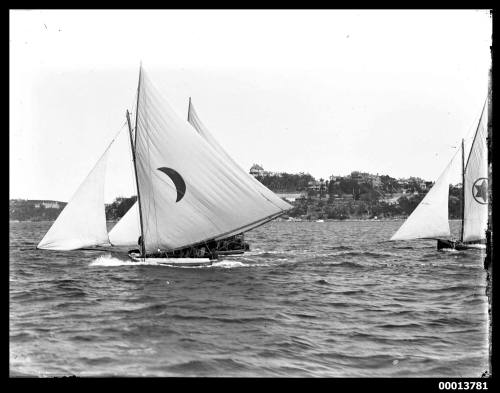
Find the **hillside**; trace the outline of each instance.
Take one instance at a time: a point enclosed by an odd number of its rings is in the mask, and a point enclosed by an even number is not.
[[[262,176],[255,176],[259,181],[293,205],[293,209],[286,216],[309,220],[324,219],[345,219],[354,218],[359,219],[386,218],[405,218],[411,213],[424,197],[433,184],[417,178],[397,180],[388,176],[380,176],[355,172],[345,177],[331,177],[329,181],[317,180],[309,174],[266,173]],[[27,221],[55,220],[67,203],[55,201],[20,200],[10,200],[10,220]],[[118,221],[130,208],[136,202],[136,196],[127,198],[119,197],[105,207],[107,221]],[[461,218],[461,206],[462,196],[461,185],[450,186],[449,203],[449,218],[456,219]]]

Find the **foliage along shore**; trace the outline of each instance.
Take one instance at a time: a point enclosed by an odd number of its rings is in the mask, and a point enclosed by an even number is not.
[[[407,218],[425,196],[430,187],[425,187],[423,180],[416,178],[412,178],[402,186],[397,180],[388,176],[379,176],[380,181],[376,185],[369,181],[360,180],[350,176],[336,178],[326,182],[321,179],[317,181],[309,174],[293,174],[281,173],[255,177],[263,184],[279,195],[296,194],[294,199],[283,197],[294,207],[280,218],[283,219],[307,221],[324,220],[390,220]],[[48,221],[55,220],[66,204],[66,202],[10,199],[9,215],[10,221]],[[136,196],[130,197],[119,197],[105,207],[107,221],[118,221],[130,208],[136,202]],[[450,186],[449,203],[449,219],[461,219],[462,190],[461,185]]]

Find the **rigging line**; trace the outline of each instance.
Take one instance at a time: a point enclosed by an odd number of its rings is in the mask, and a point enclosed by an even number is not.
[[[118,137],[123,130],[127,123],[127,122],[125,119],[124,121],[117,133],[114,136],[112,140],[106,149],[103,155],[105,154],[107,150],[108,150]],[[109,238],[109,230],[107,230],[108,236],[108,242],[112,247],[113,245]]]
[[[469,154],[465,165],[464,166],[463,171],[464,169],[464,172],[467,167],[472,154],[472,149],[474,146],[474,144],[479,133],[481,132],[480,128],[482,117],[483,119],[484,111],[485,111],[488,99],[488,97],[487,97],[484,103],[479,120],[477,125],[476,130]]]
[[[110,145],[116,140],[119,135],[123,130],[126,124],[126,120],[125,119],[119,130],[114,135],[110,143]]]
[[[287,209],[284,209],[279,206],[271,200],[266,197],[261,191],[258,191],[261,196],[267,200],[273,205],[279,209],[283,212],[285,212],[292,209],[293,207],[293,206]],[[261,184],[264,186],[262,183]],[[272,192],[271,189],[270,191]],[[276,196],[279,198],[277,195]]]
[[[156,245],[156,249],[160,249],[159,239],[158,232],[158,222],[157,217],[155,191],[154,186],[152,186],[151,191],[153,202],[154,207],[153,208],[155,220]],[[150,136],[148,132],[146,132],[146,138],[148,154],[148,161],[150,173],[151,174],[153,173],[151,164],[150,143]],[[147,113],[145,117],[146,122],[145,126],[147,130],[150,130],[149,113]],[[148,94],[144,94],[144,98],[145,102],[143,106],[148,112],[147,106],[149,99]],[[146,81],[146,76],[144,73],[144,81]],[[149,80],[147,80],[147,84],[150,84]],[[151,89],[148,89],[148,93],[149,91]]]
[[[137,116],[138,118],[137,104],[139,92],[136,88],[132,104],[132,112],[135,116],[134,121],[134,150],[135,148],[135,144],[137,132]],[[145,240],[142,238],[143,234],[141,228],[142,228],[140,207],[138,199],[138,193],[136,189],[136,203],[138,211],[136,218],[137,228],[139,228],[139,236],[141,236],[141,243]],[[135,169],[133,160],[134,160],[132,151],[130,149],[130,155],[131,161],[130,161],[132,169],[132,173],[135,174]],[[132,177],[132,188],[136,188],[137,184]],[[141,244],[137,244],[141,249],[142,253],[142,248]]]
[[[123,126],[127,123],[125,122],[120,129],[115,135],[111,141],[109,143],[104,151],[100,156],[97,163],[98,163],[111,147],[113,143],[114,143],[116,139],[123,129]],[[93,169],[97,164],[92,168],[93,171]]]
[[[122,132],[126,124],[126,120],[125,119],[122,125],[118,131],[114,136],[112,140],[106,149],[103,155],[108,151],[111,146]],[[106,227],[107,238],[108,240],[108,244],[112,245],[111,241],[109,238],[109,232]],[[106,188],[106,181],[104,181],[104,188],[103,192],[105,196]],[[106,213],[105,215],[105,221],[106,219]],[[107,173],[107,168],[106,171]],[[104,207],[105,208],[106,204]]]
[[[133,127],[134,133],[134,143],[135,145],[136,138],[135,133],[137,125],[137,121],[136,117],[138,116],[137,110],[138,98],[139,91],[138,93],[137,89],[131,106],[132,110],[131,114],[132,113],[134,113],[135,117],[134,118],[134,129]]]
[[[122,126],[111,142],[109,144],[102,155],[101,155],[99,159],[92,169],[91,172],[96,168],[99,164],[101,160],[107,153],[115,141],[115,140],[122,130],[124,126]],[[112,245],[110,240],[109,237],[109,233],[107,229],[106,227],[105,232],[106,231],[107,244]],[[105,202],[103,207],[104,211],[104,220],[105,228],[106,226]],[[103,198],[104,200],[105,190],[105,180],[104,178],[103,191]]]
[[[232,233],[238,234],[242,234],[263,225],[272,220],[282,215],[284,212],[279,212],[264,218],[263,220],[258,220],[238,228],[223,233],[213,237],[206,238],[202,240],[186,245],[179,247],[171,249],[176,250],[185,248],[190,247],[201,244],[207,241],[218,241],[217,238],[223,239],[223,238],[227,237]]]
[[[129,166],[130,170],[133,175],[130,179],[132,183],[131,188],[133,191],[136,187],[136,183],[134,179],[135,171],[133,153],[131,149],[126,149],[129,153]],[[136,109],[136,105],[138,92],[137,89],[134,95],[131,107],[131,113],[133,113],[135,117],[137,116]],[[137,228],[139,228],[139,236],[142,236],[141,229],[140,211],[136,216],[136,220]],[[135,190],[136,202],[130,207],[129,211],[133,209],[135,204],[137,207],[139,210],[137,190]],[[135,127],[134,130],[134,141],[135,139]],[[138,123],[134,119],[134,124]],[[139,247],[142,246],[138,243]],[[125,214],[129,213],[127,211]],[[135,150],[135,145],[134,148]]]
[[[470,125],[466,134],[466,137],[463,139],[469,139],[473,137],[472,132],[476,130],[477,128],[478,127],[473,127],[479,122],[482,115],[483,110],[486,105],[488,100],[488,96],[487,95],[485,102],[479,107],[482,108],[474,113],[478,113],[477,114],[474,118],[473,122]]]
[[[135,176],[137,188],[137,198],[139,209],[141,240],[140,245],[141,249],[141,253],[144,259],[146,256],[145,246],[144,227],[144,223],[142,215],[142,210],[140,194],[140,188],[138,175],[137,170],[136,151],[137,129],[139,102],[141,92],[140,87],[141,87],[142,69],[142,63],[141,61],[139,71],[139,78],[137,92],[137,98],[136,109],[137,115],[135,119],[136,123],[135,127],[136,131],[134,141],[132,139],[132,131],[130,128],[131,148],[133,151],[134,160]],[[129,116],[127,116],[127,120],[129,123]]]

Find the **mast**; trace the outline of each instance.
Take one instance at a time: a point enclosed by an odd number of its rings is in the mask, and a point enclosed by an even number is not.
[[[141,255],[145,258],[145,244],[143,226],[141,203],[137,170],[136,162],[135,145],[134,140],[132,135],[132,131],[129,112],[127,109],[126,113],[127,121],[129,129],[130,140],[133,160],[137,192],[137,197],[139,213],[140,220],[141,238]],[[137,131],[138,111],[140,88],[141,77],[142,69],[142,63],[141,63],[139,75],[138,90],[137,94],[136,115],[136,119],[135,130],[136,130],[135,141],[137,138]]]
[[[464,228],[465,206],[465,168],[464,147],[464,139],[462,139],[462,219],[461,232],[460,241],[463,241]]]
[[[187,120],[189,123],[190,117],[190,113],[191,101],[191,97],[189,97],[188,112]]]

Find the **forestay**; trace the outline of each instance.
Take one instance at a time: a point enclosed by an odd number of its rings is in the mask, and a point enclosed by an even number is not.
[[[105,174],[108,155],[112,142],[60,214],[49,230],[40,242],[37,247],[41,249],[56,250],[72,250],[80,248],[101,245],[109,245],[106,223],[104,197]]]
[[[486,139],[487,113],[486,104],[485,104],[472,145],[468,159],[465,167],[464,178],[464,211],[463,234],[463,241],[473,241],[485,239],[485,232],[487,228],[488,214],[488,172]]]
[[[456,154],[431,189],[396,233],[392,236],[391,240],[406,240],[422,238],[446,238],[450,237],[450,230],[448,218],[448,204],[450,177],[454,168]]]
[[[141,202],[144,240],[147,252],[180,248],[230,234],[236,230],[240,232],[277,215],[291,206],[283,202],[278,204],[276,200],[270,200],[257,191],[254,182],[226,155],[222,153],[199,134],[193,131],[189,123],[179,117],[157,92],[143,72],[141,71],[137,113],[136,148],[136,162]],[[128,214],[127,221],[133,222],[134,207]]]

